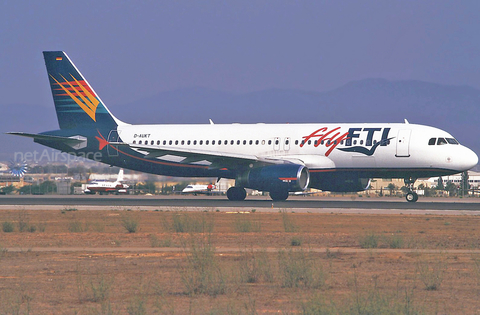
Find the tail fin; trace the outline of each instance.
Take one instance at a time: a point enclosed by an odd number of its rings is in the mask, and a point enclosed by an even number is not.
[[[124,170],[122,169],[121,168],[118,174],[117,181],[118,182],[123,182],[124,180]]]
[[[110,112],[69,58],[63,51],[50,51],[48,52],[43,52],[49,79],[60,129],[73,129],[89,127],[95,128],[104,127],[111,129],[115,129],[118,124],[122,124],[122,122],[115,118]]]

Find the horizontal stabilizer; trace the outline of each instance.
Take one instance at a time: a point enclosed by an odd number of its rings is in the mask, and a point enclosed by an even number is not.
[[[87,138],[80,136],[76,136],[68,137],[58,136],[39,134],[35,134],[20,132],[8,132],[5,134],[15,135],[24,137],[33,138],[34,140],[49,141],[61,142],[75,149],[79,149],[85,147],[87,142]]]

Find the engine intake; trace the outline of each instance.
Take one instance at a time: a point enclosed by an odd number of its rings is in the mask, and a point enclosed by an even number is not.
[[[237,177],[236,182],[236,186],[254,189],[262,191],[303,191],[308,187],[310,179],[310,174],[307,168],[303,165],[289,164],[282,164],[276,165],[255,168],[251,169]]]

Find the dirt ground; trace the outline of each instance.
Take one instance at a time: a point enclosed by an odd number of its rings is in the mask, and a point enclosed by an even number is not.
[[[0,210],[0,314],[367,314],[480,314],[480,250],[479,229],[480,217],[467,215],[359,214],[315,214],[286,212],[268,213],[184,212],[170,211],[81,211],[67,207],[61,211]]]

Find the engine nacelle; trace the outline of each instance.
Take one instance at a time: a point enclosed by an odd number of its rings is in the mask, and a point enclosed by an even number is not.
[[[280,164],[250,169],[236,178],[236,186],[248,188],[263,191],[303,191],[309,186],[310,174],[308,170],[305,166],[293,164]]]

